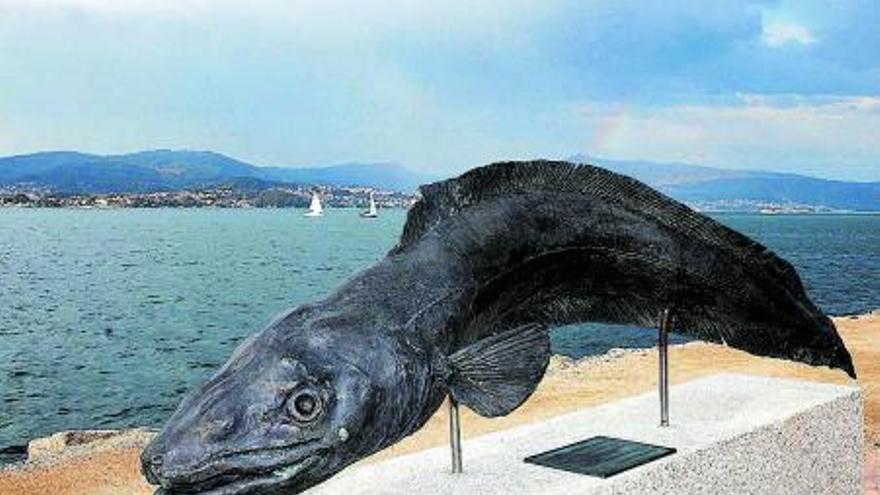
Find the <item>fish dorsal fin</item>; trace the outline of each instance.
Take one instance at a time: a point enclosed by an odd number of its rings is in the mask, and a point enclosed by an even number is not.
[[[435,226],[473,206],[496,198],[510,195],[544,191],[576,193],[596,198],[647,214],[665,226],[687,231],[690,236],[712,245],[735,246],[730,252],[750,260],[759,260],[778,273],[782,282],[791,285],[794,291],[804,290],[793,268],[759,243],[698,213],[634,179],[593,165],[544,160],[526,162],[499,162],[471,170],[459,177],[420,186],[419,191],[421,198],[410,210],[399,243],[391,252],[403,251]]]
[[[534,391],[544,374],[550,358],[550,343],[547,328],[536,324],[528,324],[483,339],[456,352],[449,357],[449,374],[448,383],[453,398],[483,416],[492,417],[506,415],[520,406]]]

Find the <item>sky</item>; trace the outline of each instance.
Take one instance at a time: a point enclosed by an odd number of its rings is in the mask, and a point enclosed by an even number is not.
[[[247,0],[0,0],[0,155],[62,149],[111,154],[159,147],[213,150],[261,165],[299,166],[351,162],[394,161],[417,170],[446,175],[499,159],[560,158],[580,154],[611,159],[693,163],[727,168],[775,170],[845,180],[880,181],[880,8],[876,1],[738,1],[452,0],[421,2],[394,0]]]

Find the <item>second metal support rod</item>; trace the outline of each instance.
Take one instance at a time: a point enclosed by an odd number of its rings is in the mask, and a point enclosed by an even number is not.
[[[671,312],[668,308],[663,310],[660,316],[660,323],[658,331],[659,365],[659,384],[660,410],[661,416],[660,427],[669,427],[669,380],[668,357],[668,340],[672,322]],[[449,398],[450,438],[452,465],[452,473],[458,474],[463,472],[463,465],[461,447],[461,432],[458,402],[451,396]]]
[[[458,402],[450,395],[449,399],[450,429],[450,439],[452,458],[452,474],[459,474],[463,472],[463,467],[461,447],[461,441],[460,420]]]
[[[672,318],[670,310],[667,307],[661,314],[658,337],[659,359],[659,385],[660,407],[660,427],[669,427],[669,375],[668,352],[668,341]]]

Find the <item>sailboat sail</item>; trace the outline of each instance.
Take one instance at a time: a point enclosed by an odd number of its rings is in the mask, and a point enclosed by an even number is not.
[[[323,208],[320,201],[320,198],[315,191],[312,195],[311,202],[308,211],[305,215],[308,216],[320,216],[323,212]]]
[[[367,218],[374,218],[378,216],[378,213],[375,201],[372,192],[370,193],[369,208],[367,211],[361,213],[361,216]]]

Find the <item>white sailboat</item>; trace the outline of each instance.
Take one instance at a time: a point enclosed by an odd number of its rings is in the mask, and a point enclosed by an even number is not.
[[[317,217],[323,215],[323,208],[321,204],[319,195],[315,192],[313,192],[310,205],[307,212],[303,216],[310,217]]]
[[[372,192],[370,192],[369,207],[368,211],[361,212],[361,217],[368,218],[374,218],[378,217],[378,213],[375,201]]]

